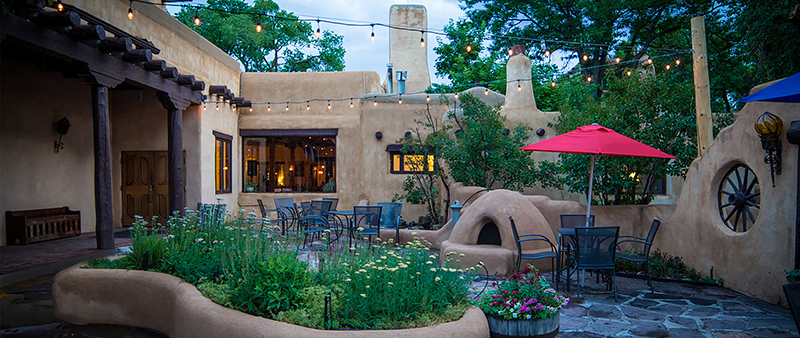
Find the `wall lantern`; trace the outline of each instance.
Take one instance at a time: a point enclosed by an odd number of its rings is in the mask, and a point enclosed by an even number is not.
[[[543,128],[539,128],[536,132],[535,131],[536,135],[540,137],[544,135],[545,134],[545,130]]]
[[[71,125],[69,121],[66,117],[61,118],[56,124],[56,130],[59,135],[58,139],[54,144],[54,152],[57,153],[63,148],[63,142],[61,142],[62,136],[66,135]]]
[[[375,134],[375,136],[377,139],[381,139],[383,136],[382,132],[381,131],[377,131]]]
[[[775,187],[774,180],[774,174],[781,175],[781,151],[782,147],[780,137],[780,133],[783,127],[783,121],[777,116],[768,112],[764,112],[757,120],[755,124],[755,129],[761,138],[762,148],[767,154],[764,159],[765,163],[770,165],[773,187]]]

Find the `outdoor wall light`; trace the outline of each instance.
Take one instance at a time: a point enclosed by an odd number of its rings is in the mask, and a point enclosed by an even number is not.
[[[539,128],[539,129],[535,131],[536,135],[541,137],[542,136],[545,134],[545,130],[543,128]]]
[[[383,136],[382,132],[381,131],[377,131],[375,134],[375,136],[377,139],[381,139]]]
[[[71,125],[69,121],[65,116],[56,123],[56,130],[59,135],[58,141],[55,141],[54,148],[54,152],[57,153],[63,148],[63,142],[61,142],[62,136],[66,135]]]
[[[764,112],[757,120],[755,124],[755,128],[761,139],[762,147],[767,153],[764,160],[764,162],[770,165],[773,187],[775,187],[774,180],[774,174],[781,175],[781,153],[782,147],[780,137],[780,133],[783,127],[783,121],[777,116],[768,112]]]
[[[404,137],[407,137],[405,138],[411,137],[412,133],[410,131],[406,131],[404,135]]]

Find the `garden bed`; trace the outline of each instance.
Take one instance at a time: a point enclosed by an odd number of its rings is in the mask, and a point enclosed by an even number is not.
[[[163,332],[174,338],[189,337],[384,337],[388,333],[384,330],[318,330],[272,320],[247,314],[221,306],[204,297],[195,287],[179,278],[167,274],[143,271],[111,269],[82,269],[77,265],[56,274],[53,285],[53,298],[56,320],[79,324],[114,324],[149,328]],[[481,310],[471,306],[460,320],[422,328],[391,330],[391,337],[452,337],[456,338],[487,337],[489,333],[487,321]]]

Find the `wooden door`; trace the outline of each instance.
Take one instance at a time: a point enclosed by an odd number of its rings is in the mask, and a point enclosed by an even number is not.
[[[153,195],[155,188],[153,181],[155,166],[153,162],[153,152],[147,151],[124,151],[122,155],[122,226],[127,227],[131,226],[135,220],[135,216],[140,216],[149,222],[153,214]]]

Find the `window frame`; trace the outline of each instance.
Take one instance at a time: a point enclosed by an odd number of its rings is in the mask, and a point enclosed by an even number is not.
[[[232,193],[232,145],[233,137],[224,133],[213,131],[213,134],[215,138],[215,149],[214,147],[215,155],[215,194],[223,194]],[[221,142],[227,157],[220,156],[217,152],[218,152],[217,142]],[[223,184],[219,185],[224,189],[217,189],[217,180]],[[220,170],[220,168],[224,168],[227,167],[227,170]]]
[[[436,154],[426,153],[412,153],[403,151],[403,146],[398,144],[395,144],[387,146],[386,150],[389,154],[389,164],[390,174],[421,174],[432,173],[437,169],[438,163]],[[421,170],[404,170],[405,166],[405,156],[419,156],[432,157],[432,159],[427,159],[424,163],[424,168]],[[395,156],[400,156],[400,170],[394,170],[394,160]],[[433,163],[432,169],[429,164],[429,163]]]

